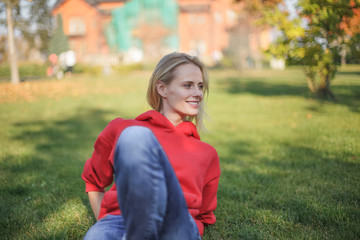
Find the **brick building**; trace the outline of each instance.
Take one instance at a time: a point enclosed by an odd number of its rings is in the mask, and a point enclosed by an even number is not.
[[[177,26],[176,33],[178,40],[177,49],[173,50],[199,55],[203,60],[210,62],[221,57],[221,52],[229,46],[229,31],[237,22],[237,16],[234,11],[233,0],[173,0],[177,5]],[[118,60],[118,54],[109,45],[109,37],[107,37],[104,30],[112,21],[115,9],[123,8],[132,3],[132,1],[153,3],[162,1],[137,0],[58,0],[53,8],[52,14],[55,15],[61,14],[63,21],[64,33],[68,36],[70,48],[76,52],[78,61],[91,62],[104,60],[116,63]],[[131,30],[130,34],[136,37],[142,36],[145,37],[151,35],[145,28],[140,26]],[[167,34],[161,30],[162,25],[157,28],[146,28],[151,32]],[[125,36],[119,35],[120,40]],[[254,38],[253,34],[248,36]],[[256,44],[253,40],[251,44]]]
[[[60,14],[63,20],[63,26],[65,35],[68,37],[70,48],[75,51],[78,61],[85,61],[90,56],[94,56],[98,55],[101,56],[110,54],[103,31],[103,26],[107,23],[111,21],[111,10],[115,8],[120,7],[125,3],[125,0],[58,0],[53,8],[52,12],[53,16]]]

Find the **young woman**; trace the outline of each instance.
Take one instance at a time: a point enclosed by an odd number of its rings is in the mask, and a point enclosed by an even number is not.
[[[171,53],[162,58],[156,67],[151,77],[147,94],[147,101],[153,109],[142,114],[133,120],[128,120],[117,118],[110,122],[100,134],[94,145],[94,151],[91,158],[86,161],[82,177],[86,184],[86,189],[93,212],[98,221],[86,234],[85,239],[132,239],[136,240],[155,239],[184,240],[201,239],[206,225],[214,224],[216,220],[213,212],[217,205],[217,191],[220,172],[219,159],[215,149],[211,146],[201,141],[197,129],[202,126],[203,108],[203,98],[208,90],[208,80],[205,67],[197,58],[183,53]],[[113,183],[115,174],[115,183],[106,193],[105,188]],[[192,123],[194,119],[196,126]]]

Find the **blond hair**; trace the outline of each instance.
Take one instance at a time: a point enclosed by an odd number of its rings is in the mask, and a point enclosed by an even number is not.
[[[208,93],[209,87],[209,83],[208,78],[207,71],[204,64],[195,56],[191,56],[187,54],[183,53],[173,52],[163,57],[159,62],[155,68],[150,79],[147,94],[147,100],[150,106],[155,110],[159,112],[162,110],[163,106],[162,99],[156,88],[156,82],[161,81],[167,85],[171,83],[174,78],[174,72],[177,67],[184,64],[193,64],[196,66],[198,66],[202,73],[203,87],[203,91],[204,97]],[[201,101],[199,107],[199,111],[198,115],[194,116],[187,116],[186,121],[191,121],[195,120],[195,124],[198,129],[203,129],[203,117],[205,116],[204,105],[204,101]]]

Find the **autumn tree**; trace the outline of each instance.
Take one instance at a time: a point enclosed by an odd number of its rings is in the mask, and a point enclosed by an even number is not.
[[[228,49],[225,50],[225,54],[232,62],[237,69],[242,69],[250,67],[261,68],[262,60],[262,54],[261,49],[251,49],[251,45],[255,45],[251,41],[250,36],[255,36],[270,26],[264,22],[259,25],[259,20],[263,18],[264,13],[271,11],[271,9],[276,8],[277,4],[282,2],[282,0],[236,0],[234,3],[233,9],[236,14],[237,19],[236,23],[229,30],[230,36]]]
[[[343,47],[341,53],[341,64],[344,65],[346,64],[346,57],[350,55],[353,59],[354,58],[358,60],[354,63],[360,63],[360,8],[356,8],[355,2],[351,0],[350,4],[354,7],[353,10],[353,16],[344,16],[341,23],[340,22],[340,27],[345,31],[344,42]]]
[[[27,0],[27,6],[29,14],[29,18],[25,19],[25,24],[29,24],[33,26],[33,27],[30,31],[26,31],[27,36],[26,37],[27,41],[30,43],[31,47],[37,47],[39,51],[44,54],[48,54],[49,42],[53,27],[53,19],[50,11],[49,0]],[[36,46],[35,42],[36,38],[40,40],[40,45]],[[21,27],[22,31],[25,32],[26,27]]]
[[[14,33],[15,31],[29,44],[29,49],[36,48],[44,54],[46,54],[48,47],[50,32],[52,26],[51,15],[49,11],[48,0],[7,0],[0,2],[0,13],[6,10],[6,22],[4,19],[0,19],[0,24],[6,24],[7,28],[7,49],[8,55],[3,54],[9,59],[11,70],[11,83],[19,83],[19,78],[16,49],[15,42],[15,37]],[[35,44],[36,41],[41,44]]]
[[[298,59],[304,70],[309,89],[313,93],[319,96],[336,100],[334,95],[331,90],[331,82],[334,78],[337,72],[338,68],[337,62],[345,46],[348,46],[352,41],[347,41],[347,37],[350,37],[343,25],[346,19],[353,19],[355,9],[359,9],[360,5],[358,0],[299,0],[297,8],[299,16],[292,19],[288,18],[288,12],[281,7],[265,12],[263,20],[272,25],[277,27],[281,34],[268,51],[271,55],[285,59],[293,58]]]

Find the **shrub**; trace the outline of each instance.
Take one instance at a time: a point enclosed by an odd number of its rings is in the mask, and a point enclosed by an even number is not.
[[[46,70],[48,66],[46,64],[30,63],[20,63],[19,66],[19,73],[21,77],[41,77],[46,76]],[[11,75],[10,66],[7,64],[0,66],[0,77],[3,78],[7,78],[11,77]]]
[[[113,66],[113,70],[117,73],[121,73],[123,74],[130,73],[137,70],[143,70],[144,68],[142,63],[133,63],[135,64],[123,65],[119,65]]]
[[[96,75],[96,76],[101,74],[102,72],[102,67],[100,66],[88,65],[80,63],[77,63],[74,67],[73,71],[74,71],[75,74],[85,73],[86,74]]]

